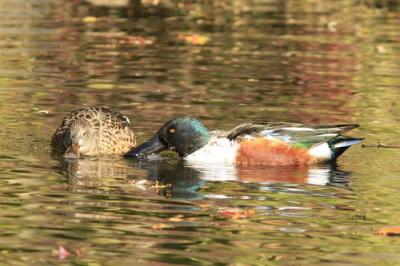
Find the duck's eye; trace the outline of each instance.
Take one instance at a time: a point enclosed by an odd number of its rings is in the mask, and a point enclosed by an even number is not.
[[[84,131],[83,136],[86,136],[87,132],[85,132]]]
[[[175,133],[176,129],[174,128],[170,128],[169,131],[169,133]]]

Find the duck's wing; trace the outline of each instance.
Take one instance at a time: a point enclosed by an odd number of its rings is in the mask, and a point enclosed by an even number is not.
[[[258,134],[263,131],[269,129],[283,127],[290,125],[287,123],[275,122],[273,123],[245,123],[241,124],[234,128],[228,131],[225,131],[224,134],[228,139],[233,140],[247,135],[251,135]],[[301,124],[297,124],[295,125],[299,125]]]
[[[95,106],[97,107],[93,107],[95,111],[95,113],[100,115],[105,116],[105,119],[109,119],[113,121],[115,123],[120,123],[125,126],[129,127],[130,125],[130,121],[128,117],[117,111],[114,111],[110,108],[106,106]]]
[[[226,137],[232,140],[240,138],[263,137],[272,137],[280,139],[291,144],[295,144],[307,147],[310,147],[316,144],[326,142],[337,137],[343,133],[352,129],[359,127],[359,125],[355,124],[322,125],[310,125],[276,122],[275,122],[274,123],[256,124],[248,123],[242,124],[226,132]]]
[[[327,142],[338,137],[345,132],[358,127],[358,125],[354,124],[342,124],[338,125],[304,125],[290,126],[271,128],[259,133],[265,136],[275,137],[280,139],[286,142],[291,144],[303,146],[309,148],[317,144]]]

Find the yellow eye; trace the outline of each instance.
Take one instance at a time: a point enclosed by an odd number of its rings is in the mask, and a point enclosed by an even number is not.
[[[171,133],[175,133],[175,128],[170,128],[169,131]]]

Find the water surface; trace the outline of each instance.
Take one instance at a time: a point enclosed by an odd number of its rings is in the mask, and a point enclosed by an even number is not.
[[[115,156],[66,161],[51,157],[49,139],[66,112],[88,105],[107,105],[129,116],[141,143],[171,117],[186,114],[199,118],[210,128],[228,129],[240,123],[250,121],[292,121],[306,123],[361,123],[361,128],[352,134],[366,138],[365,145],[396,145],[399,132],[400,54],[399,12],[329,1],[223,1],[198,3],[146,1],[141,8],[111,7],[97,5],[98,1],[3,0],[0,4],[0,183],[0,263],[6,265],[133,265],[392,265],[400,262],[398,251],[399,239],[375,235],[374,230],[383,226],[399,225],[399,150],[395,148],[354,147],[341,157],[336,165],[307,168],[277,167],[238,168],[221,166],[194,167],[169,156],[146,162],[136,162]]]

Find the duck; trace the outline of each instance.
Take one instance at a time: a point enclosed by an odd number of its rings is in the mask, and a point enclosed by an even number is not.
[[[71,112],[64,117],[60,125],[53,134],[51,141],[52,150],[54,154],[61,154],[66,158],[73,159],[82,156],[92,156],[114,154],[118,154],[123,155],[136,145],[136,140],[135,135],[130,126],[129,118],[119,112],[114,111],[110,108],[106,106],[89,106]]]
[[[347,149],[353,145],[359,143],[364,139],[344,136],[341,134],[360,126],[356,124],[320,125],[308,125],[297,123],[274,122],[266,123],[244,123],[228,131],[217,130],[209,131],[198,119],[184,116],[172,119],[167,122],[149,139],[125,154],[126,158],[141,158],[167,150],[174,151],[182,158],[191,163],[213,164],[218,163],[241,165],[271,165],[275,166],[282,165],[313,165],[323,163],[333,162]]]

